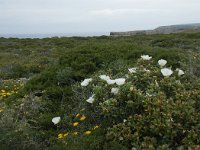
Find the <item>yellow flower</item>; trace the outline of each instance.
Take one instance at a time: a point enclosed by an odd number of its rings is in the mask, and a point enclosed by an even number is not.
[[[84,117],[83,115],[80,119],[80,121],[82,121],[86,119],[85,115]]]
[[[92,134],[91,133],[91,131],[87,131],[83,134],[88,135]]]
[[[2,94],[3,93],[7,92],[5,90],[1,90]]]
[[[77,117],[81,116],[80,115],[79,112],[76,116]]]
[[[79,133],[77,132],[73,132],[73,135],[77,135]]]
[[[66,133],[62,136],[66,137],[70,134]]]
[[[59,132],[58,136],[62,136],[64,134],[60,133]]]
[[[63,134],[61,133],[59,134],[58,135],[58,139],[62,139],[63,138]]]
[[[94,130],[98,128],[100,127],[97,125],[93,127],[93,131]]]
[[[0,112],[3,112],[5,110],[2,108],[0,108]]]
[[[10,96],[12,94],[9,92],[7,92],[7,96]]]
[[[78,126],[79,122],[75,122],[74,121],[73,126]]]

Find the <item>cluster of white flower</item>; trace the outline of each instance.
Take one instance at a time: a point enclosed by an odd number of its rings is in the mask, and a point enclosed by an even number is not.
[[[116,83],[118,85],[123,85],[125,82],[125,78],[120,78],[112,80],[114,79],[110,79],[110,77],[106,75],[102,75],[98,76],[101,77],[99,78],[107,82],[107,84],[111,85],[109,84],[115,84]]]
[[[112,85],[110,84],[115,84],[115,83],[119,86],[124,84],[125,82],[125,78],[119,78],[112,80],[114,79],[110,79],[110,77],[106,75],[100,75],[99,78],[107,82],[107,84]],[[87,78],[89,79],[85,79],[81,84],[81,86],[88,86],[89,84],[92,80],[92,78]],[[95,99],[94,100],[95,94],[93,94],[93,95],[89,97],[86,101],[87,102],[92,104],[93,103]],[[111,91],[112,94],[117,94],[119,92],[119,88],[112,88]]]
[[[105,75],[101,75],[98,77],[102,80],[107,81],[105,82],[109,85],[118,84],[116,85],[120,86],[124,84],[125,84],[126,79],[124,78],[111,79],[109,76]],[[172,75],[173,73],[173,71],[169,68],[164,67],[167,63],[167,61],[163,59],[159,59],[161,60],[158,60],[158,64],[161,68],[161,72],[163,76],[168,77]],[[88,86],[91,81],[92,83],[92,78],[88,78],[83,81],[82,80],[81,86],[86,87],[84,86]],[[92,104],[95,100],[95,94],[93,94],[85,101]],[[120,89],[116,87],[114,89],[114,86],[111,90],[111,93],[115,95],[118,94]],[[54,117],[52,120],[52,121],[54,124],[58,124],[60,122],[61,118],[59,117]],[[143,55],[140,57],[144,60],[151,60],[152,58],[151,56],[147,55]],[[137,68],[135,67],[133,68],[128,68],[129,73],[135,73],[137,72]],[[176,69],[177,73],[178,71],[178,76],[180,76],[184,75],[184,71],[180,69]],[[149,72],[151,71],[145,68],[144,67],[144,71]]]
[[[161,71],[162,75],[166,77],[168,77],[172,75],[173,73],[173,71],[169,68],[162,68]],[[159,59],[161,60],[158,60],[158,64],[162,67],[164,67],[167,63],[167,61],[163,59]],[[144,60],[151,60],[149,59],[153,58],[148,55],[143,55],[140,57]],[[184,71],[180,69],[176,69],[177,72],[178,70],[178,76],[180,76],[184,74]]]
[[[162,68],[161,71],[162,75],[166,77],[168,77],[172,75],[173,73],[173,71],[169,68]],[[158,64],[162,67],[164,67],[167,63],[167,61],[163,59],[160,59],[158,62]],[[180,69],[176,69],[177,72],[178,70],[178,76],[184,75],[184,71]]]
[[[105,75],[101,75],[98,77],[102,80],[106,81],[107,83],[107,84],[111,85],[116,84],[119,86],[125,84],[126,79],[125,78],[111,79],[109,76]],[[169,68],[163,68],[167,63],[167,61],[163,59],[159,59],[161,60],[158,60],[158,64],[162,67],[161,72],[163,76],[168,77],[172,75],[173,73],[173,71]],[[81,86],[85,86],[89,85],[89,84],[92,80],[92,78],[87,78],[89,79],[85,79],[81,84]],[[93,103],[94,102],[94,98],[95,94],[93,94],[93,95],[89,97],[86,101],[89,103]],[[147,55],[143,55],[140,57],[144,60],[151,60],[152,58],[151,56]],[[112,95],[113,93],[114,95],[119,93],[119,88],[112,88],[111,91]],[[135,67],[131,68],[128,68],[128,71],[131,73],[135,73],[137,72],[137,68]],[[175,70],[178,71],[178,75],[180,76],[184,74],[185,73],[181,70],[179,69]],[[149,72],[151,71],[149,70],[145,68],[144,67],[144,71]]]

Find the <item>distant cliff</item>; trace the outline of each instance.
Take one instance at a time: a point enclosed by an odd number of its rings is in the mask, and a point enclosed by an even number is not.
[[[110,35],[113,36],[125,36],[138,35],[142,35],[159,34],[166,34],[175,33],[188,32],[186,33],[200,32],[200,23],[195,23],[197,24],[189,24],[175,25],[165,26],[161,26],[152,30],[138,30],[134,31],[120,32],[110,32]]]

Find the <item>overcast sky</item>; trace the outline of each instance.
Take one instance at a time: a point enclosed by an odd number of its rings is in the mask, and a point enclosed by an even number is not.
[[[95,32],[102,32],[107,33],[111,31],[126,31],[144,29],[151,29],[161,25],[177,24],[192,23],[196,23],[200,22],[200,0],[0,0],[0,34],[29,34],[62,33],[72,33]]]

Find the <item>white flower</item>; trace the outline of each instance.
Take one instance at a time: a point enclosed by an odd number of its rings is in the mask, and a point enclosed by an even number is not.
[[[144,60],[151,60],[149,59],[153,58],[148,55],[143,55],[140,57]]]
[[[59,123],[61,119],[61,117],[54,117],[52,120],[52,121],[54,124],[55,125]]]
[[[184,75],[185,74],[183,70],[177,68],[176,71],[178,71],[178,76]]]
[[[131,73],[136,73],[136,68],[130,68],[127,70]]]
[[[112,88],[111,91],[111,93],[116,94],[118,94],[119,90],[119,88]]]
[[[111,85],[109,84],[115,84],[116,81],[111,79],[107,79],[109,80],[106,80],[107,84]]]
[[[163,76],[168,77],[171,75],[172,75],[173,71],[171,69],[167,68],[163,68],[162,70],[161,68],[161,72]]]
[[[128,121],[125,119],[123,119],[124,124],[126,122]]]
[[[93,95],[89,97],[90,98],[86,100],[87,102],[92,104],[94,102],[94,98],[95,94],[93,94]]]
[[[125,78],[118,78],[120,79],[115,79],[116,84],[119,85],[123,85],[125,82]]]
[[[183,70],[179,70],[178,73],[179,76],[184,75],[184,71]]]
[[[106,75],[100,75],[99,77],[103,80],[107,81],[108,79],[109,81],[110,77]]]
[[[160,59],[158,62],[158,64],[162,67],[166,65],[167,63],[167,61],[163,59]]]
[[[92,78],[87,78],[89,79],[85,79],[81,84],[81,86],[87,86],[92,80]]]
[[[100,75],[99,77],[103,80],[104,80],[108,83],[106,84],[112,85],[110,84],[115,84],[116,83],[118,85],[123,85],[125,82],[125,78],[121,78],[113,80],[114,79],[110,79],[110,77],[105,75]]]
[[[145,68],[144,69],[145,72],[149,72],[151,71]]]

